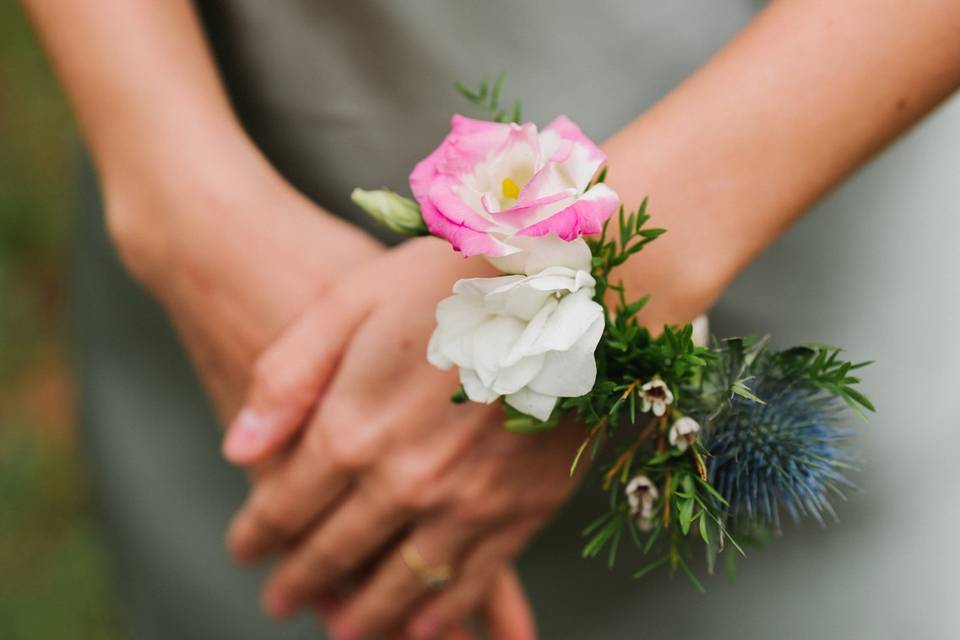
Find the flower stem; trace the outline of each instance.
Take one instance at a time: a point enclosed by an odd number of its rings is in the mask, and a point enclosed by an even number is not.
[[[600,430],[604,428],[608,421],[608,416],[603,416],[591,429],[587,436],[578,449],[572,462],[570,470],[570,477],[574,475],[580,459],[587,447],[597,435]]]
[[[663,521],[663,526],[665,529],[669,528],[670,521],[671,497],[672,472],[668,470],[665,477],[664,496]]]
[[[638,435],[637,438],[625,452],[620,455],[615,463],[607,472],[605,476],[603,485],[605,490],[609,490],[613,480],[618,472],[626,473],[630,463],[640,446],[654,431],[657,425],[657,421],[651,420]],[[626,482],[626,476],[622,480]]]

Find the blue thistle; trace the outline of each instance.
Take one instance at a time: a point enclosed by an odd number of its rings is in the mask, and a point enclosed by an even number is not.
[[[704,443],[710,457],[707,464],[709,481],[728,502],[727,514],[731,524],[771,526],[779,530],[781,509],[789,514],[795,523],[809,515],[823,525],[825,514],[837,519],[828,496],[844,497],[840,489],[854,486],[844,475],[843,471],[851,468],[851,454],[843,447],[851,432],[839,426],[841,401],[795,371],[784,371],[775,354],[763,353],[749,367],[751,391],[765,402],[761,403],[735,394],[726,406],[708,422]]]

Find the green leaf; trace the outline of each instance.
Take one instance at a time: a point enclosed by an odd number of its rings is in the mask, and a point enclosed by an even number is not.
[[[594,557],[613,536],[620,525],[618,521],[609,523],[603,528],[587,543],[582,552],[583,558]]]
[[[623,525],[617,527],[616,531],[611,540],[608,555],[608,565],[611,569],[615,565],[616,555],[622,535],[623,529]]]
[[[673,458],[683,455],[684,453],[675,448],[671,448],[656,454],[646,462],[646,466],[657,466]]]
[[[681,530],[684,535],[688,535],[692,521],[693,511],[695,503],[693,499],[687,498],[676,501],[678,520]]]
[[[515,99],[513,107],[512,117],[512,121],[519,124],[522,120],[522,115],[521,104],[519,99]]]
[[[454,84],[456,91],[460,93],[466,99],[471,102],[477,102],[482,98],[463,83],[459,81],[455,81]]]
[[[512,114],[500,106],[501,102],[502,92],[506,74],[502,73],[497,76],[492,85],[485,80],[481,82],[478,89],[473,89],[459,81],[454,83],[455,89],[469,102],[474,106],[486,112],[489,119],[498,122],[507,122],[511,119],[515,122],[520,122],[521,118],[520,100],[514,100]]]
[[[582,535],[587,536],[589,535],[602,526],[614,515],[608,512],[603,514],[597,518],[582,531]]]
[[[651,294],[647,294],[635,301],[624,306],[617,316],[624,316],[629,317],[634,315],[640,311],[647,304],[651,298]]]
[[[505,73],[501,72],[494,82],[489,104],[492,109],[497,109],[499,106],[500,95],[505,77]]]
[[[724,506],[728,504],[721,494],[708,482],[704,481],[697,477],[696,480],[697,484],[702,488],[714,498],[720,502]]]
[[[704,587],[694,574],[688,565],[682,558],[678,558],[678,565],[683,572],[697,590],[701,593],[705,593],[706,591]]]
[[[649,563],[633,574],[633,578],[638,579],[644,576],[665,564],[669,560],[668,556],[664,556]]]
[[[762,405],[766,403],[752,392],[742,381],[738,380],[731,385],[731,391],[735,394]]]
[[[728,553],[726,554],[725,569],[725,575],[728,581],[732,583],[736,579],[737,565],[736,555]]]
[[[872,412],[876,411],[875,407],[867,397],[859,391],[848,386],[842,387],[843,392],[857,403]]]

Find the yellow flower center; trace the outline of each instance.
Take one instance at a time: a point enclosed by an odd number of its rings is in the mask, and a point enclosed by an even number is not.
[[[508,177],[503,179],[502,184],[502,191],[504,198],[517,199],[520,193],[520,188],[512,178]]]

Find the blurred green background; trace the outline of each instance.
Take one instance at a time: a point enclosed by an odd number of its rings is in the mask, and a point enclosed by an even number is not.
[[[16,3],[0,2],[0,640],[121,638],[115,607],[105,573],[105,557],[92,516],[75,426],[64,313],[66,265],[71,220],[72,172],[77,146],[77,136],[60,91],[30,27]]]

